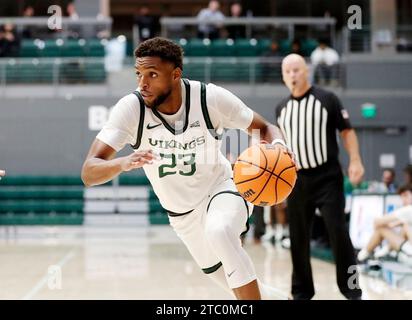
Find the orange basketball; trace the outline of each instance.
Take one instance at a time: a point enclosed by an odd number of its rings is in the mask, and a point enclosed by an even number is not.
[[[246,149],[238,158],[234,166],[234,181],[239,192],[247,201],[259,206],[271,206],[275,204],[283,202],[291,192],[295,184],[297,176],[295,167],[290,156],[286,153],[282,151],[280,145],[263,144],[259,144]]]

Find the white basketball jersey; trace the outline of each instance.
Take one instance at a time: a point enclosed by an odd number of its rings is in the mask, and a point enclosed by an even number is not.
[[[145,165],[143,168],[163,208],[174,213],[184,213],[195,209],[207,195],[214,186],[232,177],[232,169],[230,163],[221,152],[221,136],[223,129],[217,132],[211,123],[206,102],[206,85],[197,81],[182,80],[185,87],[185,111],[183,129],[177,130],[168,123],[157,110],[146,107],[143,100],[138,91],[133,93],[139,98],[141,114],[138,130],[136,145],[132,146],[135,150],[146,150],[151,149],[161,155],[161,161],[155,161],[152,165]]]

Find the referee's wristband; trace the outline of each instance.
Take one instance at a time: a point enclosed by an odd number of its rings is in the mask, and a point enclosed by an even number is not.
[[[271,144],[273,145],[277,144],[281,144],[283,146],[287,148],[287,146],[285,142],[281,139],[274,139]]]

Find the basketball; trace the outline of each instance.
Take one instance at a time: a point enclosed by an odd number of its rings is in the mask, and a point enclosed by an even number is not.
[[[283,202],[291,192],[296,182],[296,169],[291,158],[287,153],[283,152],[279,145],[263,144],[259,144],[248,148],[237,159],[234,166],[234,179],[237,189],[244,199],[258,206],[271,206]]]

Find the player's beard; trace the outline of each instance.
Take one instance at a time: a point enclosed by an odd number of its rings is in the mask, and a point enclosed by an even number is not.
[[[170,89],[165,93],[161,94],[155,98],[155,100],[150,104],[147,105],[151,108],[158,108],[161,104],[165,102],[165,101],[171,94],[172,90]]]

